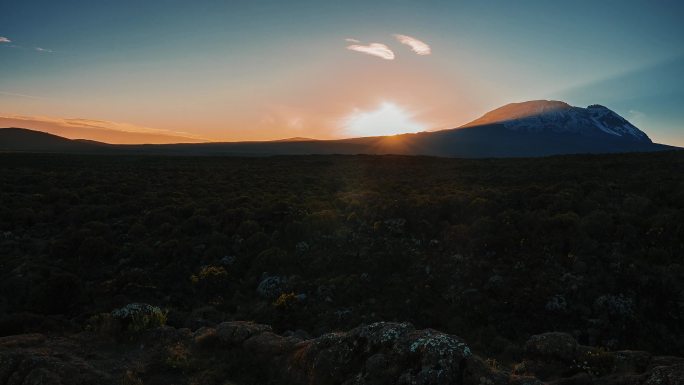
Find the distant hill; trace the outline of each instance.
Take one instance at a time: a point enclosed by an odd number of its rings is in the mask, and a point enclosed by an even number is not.
[[[293,138],[271,141],[200,143],[143,145],[114,145],[97,142],[67,139],[36,131],[14,128],[0,129],[0,151],[63,152],[164,154],[169,155],[239,155],[246,156],[320,154],[397,154],[476,158],[489,157],[528,157],[564,154],[634,152],[646,152],[678,149],[676,147],[653,143],[648,135],[617,114],[604,106],[593,105],[586,108],[574,107],[559,101],[538,100],[519,103],[512,103],[491,111],[479,118],[459,128],[430,132],[390,136],[368,137],[334,140],[317,140],[305,138]]]
[[[0,128],[0,151],[31,152],[98,152],[109,149],[113,149],[117,146],[99,142],[84,140],[74,140],[43,132],[14,127],[10,128]]]
[[[304,137],[290,137],[292,138],[288,138],[276,140],[274,141],[281,142],[293,142],[310,141],[317,140],[315,139]]]

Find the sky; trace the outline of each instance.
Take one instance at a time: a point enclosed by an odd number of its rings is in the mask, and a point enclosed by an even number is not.
[[[506,103],[540,99],[562,100],[576,106],[602,104],[616,111],[646,132],[656,142],[684,146],[684,3],[680,1],[592,1],[396,0],[392,1],[256,0],[191,1],[161,0],[75,1],[4,0],[0,4],[0,126],[31,127],[60,134],[115,143],[265,140],[298,137],[326,139],[456,128]]]

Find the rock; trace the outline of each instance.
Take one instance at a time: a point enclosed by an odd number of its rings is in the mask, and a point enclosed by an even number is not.
[[[531,376],[527,376],[511,375],[508,380],[508,384],[511,385],[545,385],[542,381],[535,377]]]
[[[40,345],[46,340],[46,336],[42,334],[38,333],[31,333],[33,334],[28,334],[9,336],[0,338],[0,347],[11,348],[25,347],[29,347],[33,346]]]
[[[666,366],[661,366],[653,368],[650,374],[646,378],[643,385],[680,385],[684,384],[684,364],[676,364],[678,365]]]
[[[566,333],[556,332],[548,332],[530,337],[525,346],[526,353],[532,357],[544,359],[555,359],[570,363],[575,357],[576,350],[578,345],[574,337]]]
[[[211,348],[215,347],[218,343],[219,339],[216,333],[216,329],[208,327],[203,327],[193,332],[193,342],[202,348]]]
[[[244,341],[243,345],[246,351],[258,357],[269,359],[285,354],[293,350],[294,345],[302,341],[295,337],[284,337],[276,334],[270,331],[265,331],[261,333],[256,334]]]
[[[614,371],[620,373],[643,373],[649,366],[651,359],[651,354],[644,351],[637,351],[625,350],[615,352],[614,366],[615,365]]]
[[[548,383],[550,385],[593,385],[593,380],[592,376],[587,373],[582,372],[569,377],[559,379]]]
[[[525,344],[525,354],[526,358],[525,365],[526,372],[535,376],[544,381],[566,377],[577,372],[577,364],[575,360],[577,353],[578,345],[575,339],[569,334],[557,332],[550,332],[532,336]]]
[[[468,345],[459,337],[430,329],[417,330],[409,323],[379,322],[360,326],[345,332],[330,333],[311,340],[305,332],[275,333],[270,326],[241,321],[220,323],[216,328],[204,327],[192,332],[188,329],[164,326],[140,331],[132,344],[127,342],[113,346],[111,339],[98,340],[98,333],[84,332],[69,336],[47,336],[39,334],[27,334],[0,338],[0,384],[102,384],[171,383],[225,383],[259,383],[337,385],[580,385],[663,385],[684,384],[684,359],[676,357],[651,357],[647,352],[633,351],[612,352],[580,345],[566,333],[548,333],[532,336],[526,345],[526,359],[510,374],[498,370],[486,361],[472,353]],[[588,370],[581,369],[576,362],[585,359]],[[613,366],[601,365],[602,370],[596,370],[596,364],[609,364]]]
[[[215,330],[215,333],[220,342],[229,346],[240,345],[246,340],[251,337],[266,332],[271,332],[272,330],[270,326],[243,321],[238,321],[236,322],[224,322],[218,325]]]
[[[644,377],[642,374],[633,374],[615,373],[603,377],[595,378],[591,384],[594,385],[641,385]]]
[[[0,351],[0,383],[10,385],[16,384],[27,385],[66,385],[113,384],[111,377],[97,370],[80,360],[72,360],[68,357],[47,356],[41,351],[8,350],[10,351]]]
[[[671,366],[679,364],[684,364],[684,357],[668,356],[655,356],[651,359],[649,367],[652,368],[660,366]]]
[[[465,378],[476,379],[467,383],[478,384],[480,377],[485,378],[488,384],[506,384],[506,376],[500,373],[494,373],[473,355],[466,343],[458,337],[429,329],[415,330],[411,324],[401,323],[380,322],[359,327],[344,333],[331,333],[309,341],[304,342],[297,346],[296,358],[296,368],[300,378],[307,378],[306,382],[324,385],[345,383],[370,384],[463,384]],[[466,368],[477,374],[466,374]]]
[[[371,356],[365,361],[364,368],[366,375],[366,380],[371,383],[388,384],[397,376],[399,369],[396,365],[393,365],[386,355],[381,353],[379,353]]]

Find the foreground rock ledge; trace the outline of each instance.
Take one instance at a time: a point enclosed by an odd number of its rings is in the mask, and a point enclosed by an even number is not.
[[[546,384],[667,385],[684,384],[684,359],[676,357],[653,357],[648,352],[628,351],[612,352],[580,345],[567,333],[547,333],[531,337],[525,347],[525,359],[509,371],[495,368],[473,353],[465,342],[458,337],[429,329],[417,330],[409,323],[377,323],[361,326],[346,332],[326,334],[318,338],[305,340],[295,335],[287,336],[275,334],[269,326],[247,322],[224,322],[213,328],[202,328],[195,331],[163,327],[135,334],[126,334],[116,337],[90,332],[66,336],[47,336],[40,334],[19,335],[0,338],[0,385],[77,384],[333,384],[497,385],[501,384],[534,385]]]

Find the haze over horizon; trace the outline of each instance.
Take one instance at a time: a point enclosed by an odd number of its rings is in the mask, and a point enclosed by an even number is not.
[[[210,1],[193,2],[163,1],[100,3],[68,0],[60,3],[38,1],[0,5],[0,127],[17,126],[114,143],[264,140],[300,137],[327,139],[438,130],[460,126],[503,104],[538,99],[552,99],[583,107],[596,103],[609,107],[646,132],[656,142],[684,146],[684,48],[682,44],[684,5],[679,2],[614,1],[559,4],[541,1],[504,2],[498,1],[378,1],[371,5],[357,0],[334,4],[303,0],[284,2],[266,0],[230,2]]]

